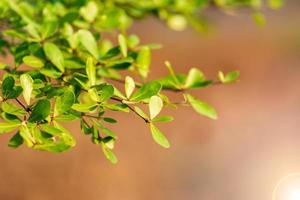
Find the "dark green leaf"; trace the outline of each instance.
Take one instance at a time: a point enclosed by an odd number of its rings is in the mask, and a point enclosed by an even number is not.
[[[39,100],[35,106],[34,107],[30,116],[28,120],[31,122],[36,122],[41,121],[45,119],[49,116],[50,112],[51,105],[49,100],[47,99],[42,99],[44,100]]]
[[[24,143],[24,141],[19,132],[17,132],[9,141],[8,146],[12,148],[17,148]]]

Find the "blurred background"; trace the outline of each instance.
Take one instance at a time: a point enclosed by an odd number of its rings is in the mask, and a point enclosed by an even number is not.
[[[208,88],[192,93],[197,97],[215,106],[219,114],[219,119],[214,121],[201,117],[189,108],[182,107],[176,110],[169,109],[165,111],[177,116],[174,122],[160,126],[171,142],[171,147],[168,151],[155,144],[145,123],[134,115],[110,113],[110,116],[116,117],[120,123],[111,127],[119,136],[115,151],[120,161],[117,165],[110,164],[104,157],[100,148],[92,144],[89,138],[80,133],[79,124],[65,124],[70,128],[77,139],[78,146],[62,154],[56,154],[34,151],[25,147],[15,150],[6,147],[9,135],[0,136],[0,199],[7,200],[97,199],[108,200],[170,200],[265,200],[272,199],[272,191],[279,179],[290,173],[300,172],[300,56],[300,4],[298,0],[286,2],[286,6],[277,12],[266,11],[267,25],[262,28],[256,26],[247,12],[236,15],[227,15],[213,9],[206,14],[212,19],[215,29],[208,34],[199,34],[192,30],[181,32],[170,31],[162,23],[150,18],[145,21],[137,23],[131,30],[141,36],[143,43],[152,42],[162,43],[164,48],[153,53],[153,66],[150,77],[157,77],[168,74],[163,62],[167,59],[171,61],[178,72],[187,72],[189,67],[199,67],[211,78],[215,78],[218,70],[228,71],[236,69],[241,71],[240,83]]]

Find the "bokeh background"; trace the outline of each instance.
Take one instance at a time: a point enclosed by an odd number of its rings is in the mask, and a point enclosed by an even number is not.
[[[272,190],[280,178],[290,173],[300,171],[300,29],[300,2],[289,0],[283,9],[276,12],[266,11],[267,25],[262,28],[256,27],[247,11],[234,15],[228,15],[212,9],[207,14],[213,22],[215,29],[208,34],[199,34],[191,30],[180,32],[169,31],[162,23],[150,18],[145,21],[137,23],[131,30],[141,36],[143,42],[155,42],[162,43],[164,48],[153,53],[153,66],[150,77],[157,77],[168,74],[163,63],[165,59],[170,60],[178,72],[187,72],[188,67],[198,66],[211,78],[215,77],[218,70],[227,71],[237,69],[241,71],[241,81],[237,84],[207,88],[193,93],[197,97],[215,106],[219,114],[219,119],[214,121],[201,117],[188,108],[170,109],[165,112],[176,115],[175,122],[159,126],[168,137],[172,146],[168,151],[154,144],[147,126],[134,115],[110,113],[110,115],[117,118],[119,123],[111,128],[120,135],[115,150],[120,162],[115,166],[106,161],[99,147],[91,144],[90,139],[80,133],[79,124],[67,124],[77,139],[78,145],[66,153],[56,154],[35,151],[22,147],[16,151],[7,147],[8,135],[0,136],[0,200],[51,200],[55,199],[124,200],[242,200],[267,200],[272,198]]]

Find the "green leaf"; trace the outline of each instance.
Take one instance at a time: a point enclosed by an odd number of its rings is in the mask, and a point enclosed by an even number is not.
[[[30,55],[31,56],[27,56],[23,57],[23,62],[28,66],[35,68],[42,68],[44,66],[44,62],[40,59],[37,57]]]
[[[25,101],[27,105],[30,105],[30,101],[33,89],[33,82],[34,82],[30,75],[28,74],[22,74],[20,77],[20,82],[21,86],[23,89],[23,96]]]
[[[139,101],[150,98],[152,96],[158,94],[161,88],[161,84],[159,82],[155,81],[151,81],[143,85],[139,90],[134,93],[130,99],[130,100],[135,101]]]
[[[69,89],[66,89],[62,96],[57,97],[55,104],[54,113],[56,114],[53,116],[57,116],[66,112],[70,110],[75,101],[75,96],[73,92]]]
[[[188,94],[185,94],[185,96],[192,107],[196,112],[202,115],[212,119],[217,119],[218,117],[216,112],[214,108],[208,104],[199,100]]]
[[[163,107],[163,103],[162,99],[158,96],[155,95],[150,98],[149,105],[150,117],[151,121],[153,119],[159,114]]]
[[[143,78],[146,78],[148,76],[150,64],[151,64],[151,52],[149,47],[145,46],[144,47],[143,46],[138,54],[136,61],[136,65],[140,74]]]
[[[63,55],[61,51],[55,44],[48,42],[44,44],[44,51],[48,59],[62,72],[66,71],[65,70],[65,65]]]
[[[284,0],[268,0],[268,6],[273,9],[276,10],[282,7],[284,2]]]
[[[57,78],[61,77],[62,73],[63,72],[61,72],[55,67],[53,66],[55,65],[49,64],[51,65],[46,65],[44,68],[40,69],[40,73],[51,78],[57,79]]]
[[[10,76],[8,76],[3,80],[2,85],[2,93],[3,97],[7,98],[13,89],[15,82],[14,78]]]
[[[89,85],[92,86],[96,84],[96,70],[95,66],[93,62],[93,58],[92,57],[88,57],[86,64],[86,71],[89,81]]]
[[[58,26],[58,22],[55,20],[46,20],[43,24],[41,28],[41,34],[43,39],[45,39],[51,37],[57,30]]]
[[[23,138],[25,142],[28,147],[32,147],[34,145],[35,141],[35,140],[32,135],[31,132],[31,131],[26,125],[22,125],[20,128],[19,132],[21,137]]]
[[[8,146],[12,148],[17,148],[24,143],[24,141],[19,132],[17,132],[9,141]]]
[[[97,106],[97,104],[73,104],[71,108],[77,111],[82,112],[94,112],[96,110]]]
[[[126,97],[129,99],[135,88],[135,83],[133,79],[131,77],[127,76],[126,75],[125,82],[125,89]]]
[[[123,34],[119,34],[118,37],[118,41],[122,55],[124,56],[122,57],[127,57],[127,45],[125,36]]]
[[[187,27],[188,23],[186,17],[182,15],[177,14],[175,15],[171,15],[168,19],[167,23],[170,28],[176,31],[181,31],[185,29]]]
[[[169,148],[170,146],[169,142],[165,136],[161,132],[154,124],[150,123],[150,127],[152,135],[153,138],[155,142],[165,148]]]
[[[221,82],[224,83],[229,83],[236,82],[240,75],[240,72],[238,71],[234,71],[230,72],[225,75],[223,75],[225,74],[221,71],[218,72],[218,77]]]
[[[117,120],[113,119],[114,118],[105,117],[102,119],[106,122],[111,123],[117,123]]]
[[[134,35],[130,35],[127,40],[128,46],[131,48],[135,48],[140,42],[140,41],[138,36],[133,34]]]
[[[205,82],[205,77],[203,73],[199,70],[195,68],[191,68],[188,74],[187,78],[185,82],[185,86],[183,87],[188,88],[194,88],[203,83],[204,80]]]
[[[4,122],[0,123],[0,134],[1,134],[13,131],[14,129],[21,125],[21,122],[17,123],[18,122]]]
[[[40,140],[41,140],[39,144],[35,144],[33,148],[39,150],[47,151],[52,152],[61,152],[65,151],[74,146],[75,146],[76,142],[75,140],[69,132],[63,127],[56,122],[55,121],[53,122],[54,126],[49,126],[51,125],[45,124],[41,125],[42,127],[43,132],[42,133],[37,129],[34,130],[38,133],[35,134],[38,135]]]
[[[173,85],[178,89],[180,89],[182,87],[182,83],[181,79],[178,78],[182,76],[180,76],[175,74],[174,70],[170,62],[168,61],[166,61],[165,64],[167,68],[169,71],[170,75],[173,80],[172,81],[172,85]],[[184,76],[181,78],[186,79],[186,77]]]
[[[4,112],[12,115],[20,116],[24,116],[26,113],[23,108],[18,107],[14,104],[10,103],[6,101],[7,102],[2,102],[1,107]]]
[[[97,91],[98,96],[97,101],[102,102],[104,102],[111,98],[114,94],[114,87],[112,85],[106,84],[102,84],[95,86],[93,89],[95,88]]]
[[[32,122],[36,122],[41,121],[45,119],[49,116],[50,112],[51,105],[49,100],[47,99],[42,99],[44,100],[39,100],[36,105],[35,105],[29,118],[28,121]]]
[[[104,142],[101,142],[102,150],[106,158],[110,161],[111,161],[111,163],[115,164],[119,161],[118,160],[114,153],[106,146]]]
[[[171,116],[160,116],[162,117],[157,117],[153,119],[152,118],[152,122],[170,122],[174,120],[175,119]]]
[[[254,12],[252,16],[253,18],[253,19],[257,25],[262,27],[265,26],[266,22],[266,20],[264,14],[263,14],[260,12]]]
[[[94,37],[90,31],[81,29],[77,32],[78,34],[79,40],[83,47],[85,47],[86,50],[97,59],[98,59],[99,53],[97,43]]]
[[[89,1],[86,6],[82,7],[81,8],[79,12],[82,17],[87,21],[91,23],[92,22],[94,21],[98,14],[98,8],[97,4],[93,1]]]

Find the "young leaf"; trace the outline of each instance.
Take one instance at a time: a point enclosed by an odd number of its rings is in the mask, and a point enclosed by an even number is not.
[[[254,12],[252,15],[252,17],[255,23],[259,26],[264,27],[266,23],[266,20],[264,14],[263,14],[260,12]]]
[[[187,78],[185,82],[185,86],[183,87],[188,88],[192,88],[196,87],[204,81],[205,81],[205,77],[203,73],[199,70],[195,68],[191,68],[188,74]]]
[[[268,3],[269,7],[275,10],[281,8],[283,6],[284,0],[268,0]]]
[[[101,142],[102,150],[106,158],[110,161],[111,161],[111,163],[115,164],[119,161],[118,160],[114,153],[106,146],[104,142]]]
[[[55,20],[46,20],[43,24],[41,28],[41,34],[43,39],[49,38],[51,36],[55,33],[58,27],[58,22]]]
[[[152,96],[158,94],[161,88],[161,84],[159,82],[155,81],[152,81],[145,84],[137,91],[132,95],[130,99],[133,101],[139,101],[150,98]]]
[[[127,45],[125,36],[123,34],[119,34],[118,37],[118,41],[121,51],[121,52],[123,56],[123,57],[127,57]]]
[[[85,47],[86,50],[97,59],[98,59],[99,53],[97,43],[94,37],[91,32],[87,30],[82,29],[77,32],[78,34],[79,40],[83,47]]]
[[[32,95],[33,87],[33,80],[29,74],[22,74],[20,77],[20,82],[21,86],[23,89],[23,96],[25,101],[27,105],[30,105],[31,93]]]
[[[238,77],[239,77],[240,73],[239,71],[234,71],[230,72],[225,75],[223,75],[225,74],[221,71],[218,72],[218,77],[221,82],[224,83],[231,83],[237,81]]]
[[[169,148],[170,146],[169,142],[165,136],[161,132],[154,124],[150,123],[150,128],[152,135],[153,138],[155,142],[165,148]]]
[[[30,55],[31,56],[26,56],[23,58],[23,62],[28,66],[35,68],[42,68],[44,66],[44,62],[40,59],[37,57]]]
[[[15,122],[3,122],[1,123],[0,124],[0,134],[1,134],[13,131],[16,127],[20,126],[21,125],[20,121],[19,123]]]
[[[218,117],[216,112],[215,109],[208,104],[199,100],[188,94],[185,94],[185,96],[190,104],[191,104],[192,108],[198,113],[209,118],[213,119],[217,119]]]
[[[149,103],[150,118],[151,120],[153,119],[159,114],[163,107],[163,103],[162,99],[158,96],[155,95],[151,97]]]
[[[44,44],[44,50],[45,54],[50,61],[62,72],[66,71],[65,70],[65,67],[64,58],[62,53],[60,49],[53,43],[48,42]]]
[[[93,22],[97,16],[98,14],[98,9],[97,4],[93,1],[89,1],[86,6],[82,7],[81,8],[79,12],[82,17],[89,22]]]
[[[18,107],[14,104],[10,103],[6,101],[7,102],[2,102],[1,107],[3,111],[3,112],[13,115],[19,116],[23,116],[27,113],[26,112],[23,108]]]
[[[166,61],[165,64],[167,68],[168,69],[173,82],[172,85],[173,85],[178,89],[180,89],[182,86],[182,84],[178,76],[179,75],[176,75],[172,66],[170,62],[168,61]],[[183,78],[186,79],[186,77]]]
[[[151,52],[149,47],[145,46],[143,47],[142,47],[140,51],[136,60],[136,64],[138,68],[138,70],[140,74],[143,78],[146,78],[148,76],[150,64],[151,64]]]
[[[32,135],[30,130],[26,125],[22,125],[20,128],[19,132],[21,137],[22,137],[28,147],[32,147],[34,145],[35,141],[35,140]]]
[[[133,79],[131,77],[127,76],[126,75],[125,82],[125,89],[126,97],[129,99],[135,88],[135,83]]]
[[[44,100],[39,100],[35,106],[34,107],[30,116],[28,120],[30,122],[36,122],[44,120],[50,113],[50,107],[51,109],[50,101],[47,99],[42,99]]]
[[[73,104],[71,108],[77,111],[82,112],[92,112],[96,111],[97,105],[95,104]]]
[[[171,116],[160,116],[162,117],[157,117],[153,119],[152,118],[152,122],[170,122],[174,120],[175,119]]]
[[[95,66],[93,62],[93,58],[92,57],[88,57],[86,64],[86,71],[89,81],[89,85],[92,86],[96,84],[96,70]]]

